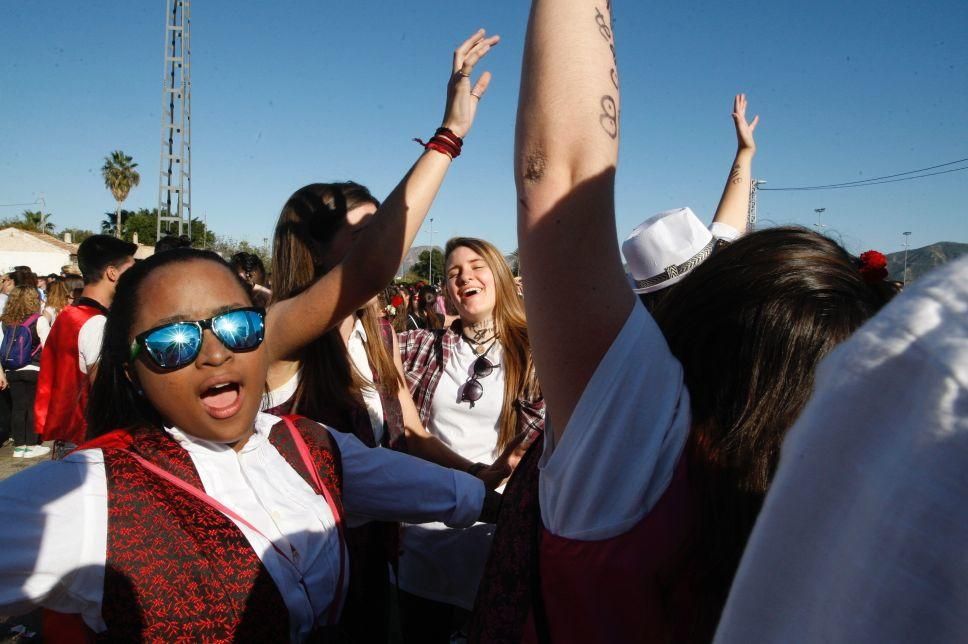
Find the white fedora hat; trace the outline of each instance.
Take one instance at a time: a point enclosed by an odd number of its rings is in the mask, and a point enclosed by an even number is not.
[[[685,207],[657,213],[635,228],[622,245],[622,252],[628,264],[633,283],[633,290],[637,293],[648,293],[668,287],[678,282],[696,266],[709,257],[716,243],[711,232],[696,216],[690,208]]]

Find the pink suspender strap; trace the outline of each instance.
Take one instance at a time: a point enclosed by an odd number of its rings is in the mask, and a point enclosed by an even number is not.
[[[312,598],[299,569],[292,557],[288,555],[261,531],[239,514],[198,488],[129,450],[125,450],[142,467],[210,506],[234,521],[245,526],[265,539],[278,554],[292,566],[299,576],[299,581],[312,605]],[[290,420],[286,418],[286,424],[292,434],[301,457],[316,485],[320,489],[334,517],[338,533],[340,566],[335,597],[328,613],[329,624],[335,624],[339,616],[342,605],[342,597],[344,593],[345,565],[346,550],[343,529],[342,517],[327,487],[323,485],[312,462],[308,447]]]
[[[342,601],[345,578],[346,556],[345,539],[343,517],[327,485],[320,479],[317,468],[312,458],[310,451],[301,434],[294,423],[301,416],[287,415],[282,418],[288,429],[305,468],[309,473],[316,487],[323,495],[332,512],[338,533],[340,545],[340,560],[337,586],[338,590],[331,613],[334,618],[339,616],[342,606]]]

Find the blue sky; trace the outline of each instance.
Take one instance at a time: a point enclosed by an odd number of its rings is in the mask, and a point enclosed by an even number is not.
[[[689,204],[703,219],[711,218],[736,146],[730,118],[732,94],[743,90],[761,119],[754,173],[773,187],[826,184],[896,173],[968,157],[968,4],[963,0],[748,3],[615,1],[618,54],[623,86],[622,145],[617,191],[620,235],[659,210]],[[217,233],[258,243],[269,236],[282,203],[297,187],[312,181],[355,179],[385,197],[420,152],[412,137],[428,137],[440,122],[452,48],[479,25],[504,37],[483,66],[495,74],[475,126],[432,211],[436,244],[455,234],[482,236],[508,251],[514,248],[513,128],[528,3],[522,0],[483,2],[429,0],[332,2],[293,0],[260,3],[201,0],[192,6],[193,207]],[[0,204],[32,201],[42,192],[57,227],[95,227],[114,204],[99,175],[104,156],[119,147],[138,161],[143,180],[124,205],[130,209],[157,206],[164,1],[2,1],[0,27]],[[825,192],[761,192],[760,221],[811,225],[816,207],[826,207],[825,220],[851,251],[900,249],[902,231],[912,230],[912,248],[941,240],[968,242],[968,171],[921,180]],[[23,208],[4,208],[0,217],[17,215]],[[416,243],[430,242],[425,231]]]

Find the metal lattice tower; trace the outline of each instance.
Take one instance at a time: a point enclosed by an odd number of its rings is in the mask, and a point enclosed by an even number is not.
[[[166,0],[166,16],[161,119],[161,142],[157,236],[158,240],[165,234],[191,235],[191,120],[190,37],[190,0]],[[171,226],[177,222],[177,233]]]

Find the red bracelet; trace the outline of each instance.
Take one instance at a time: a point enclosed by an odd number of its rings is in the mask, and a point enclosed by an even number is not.
[[[462,150],[463,140],[447,128],[442,127],[437,129],[434,136],[426,143],[422,140],[418,138],[412,139],[426,149],[430,149],[449,155],[452,159],[459,156]]]

